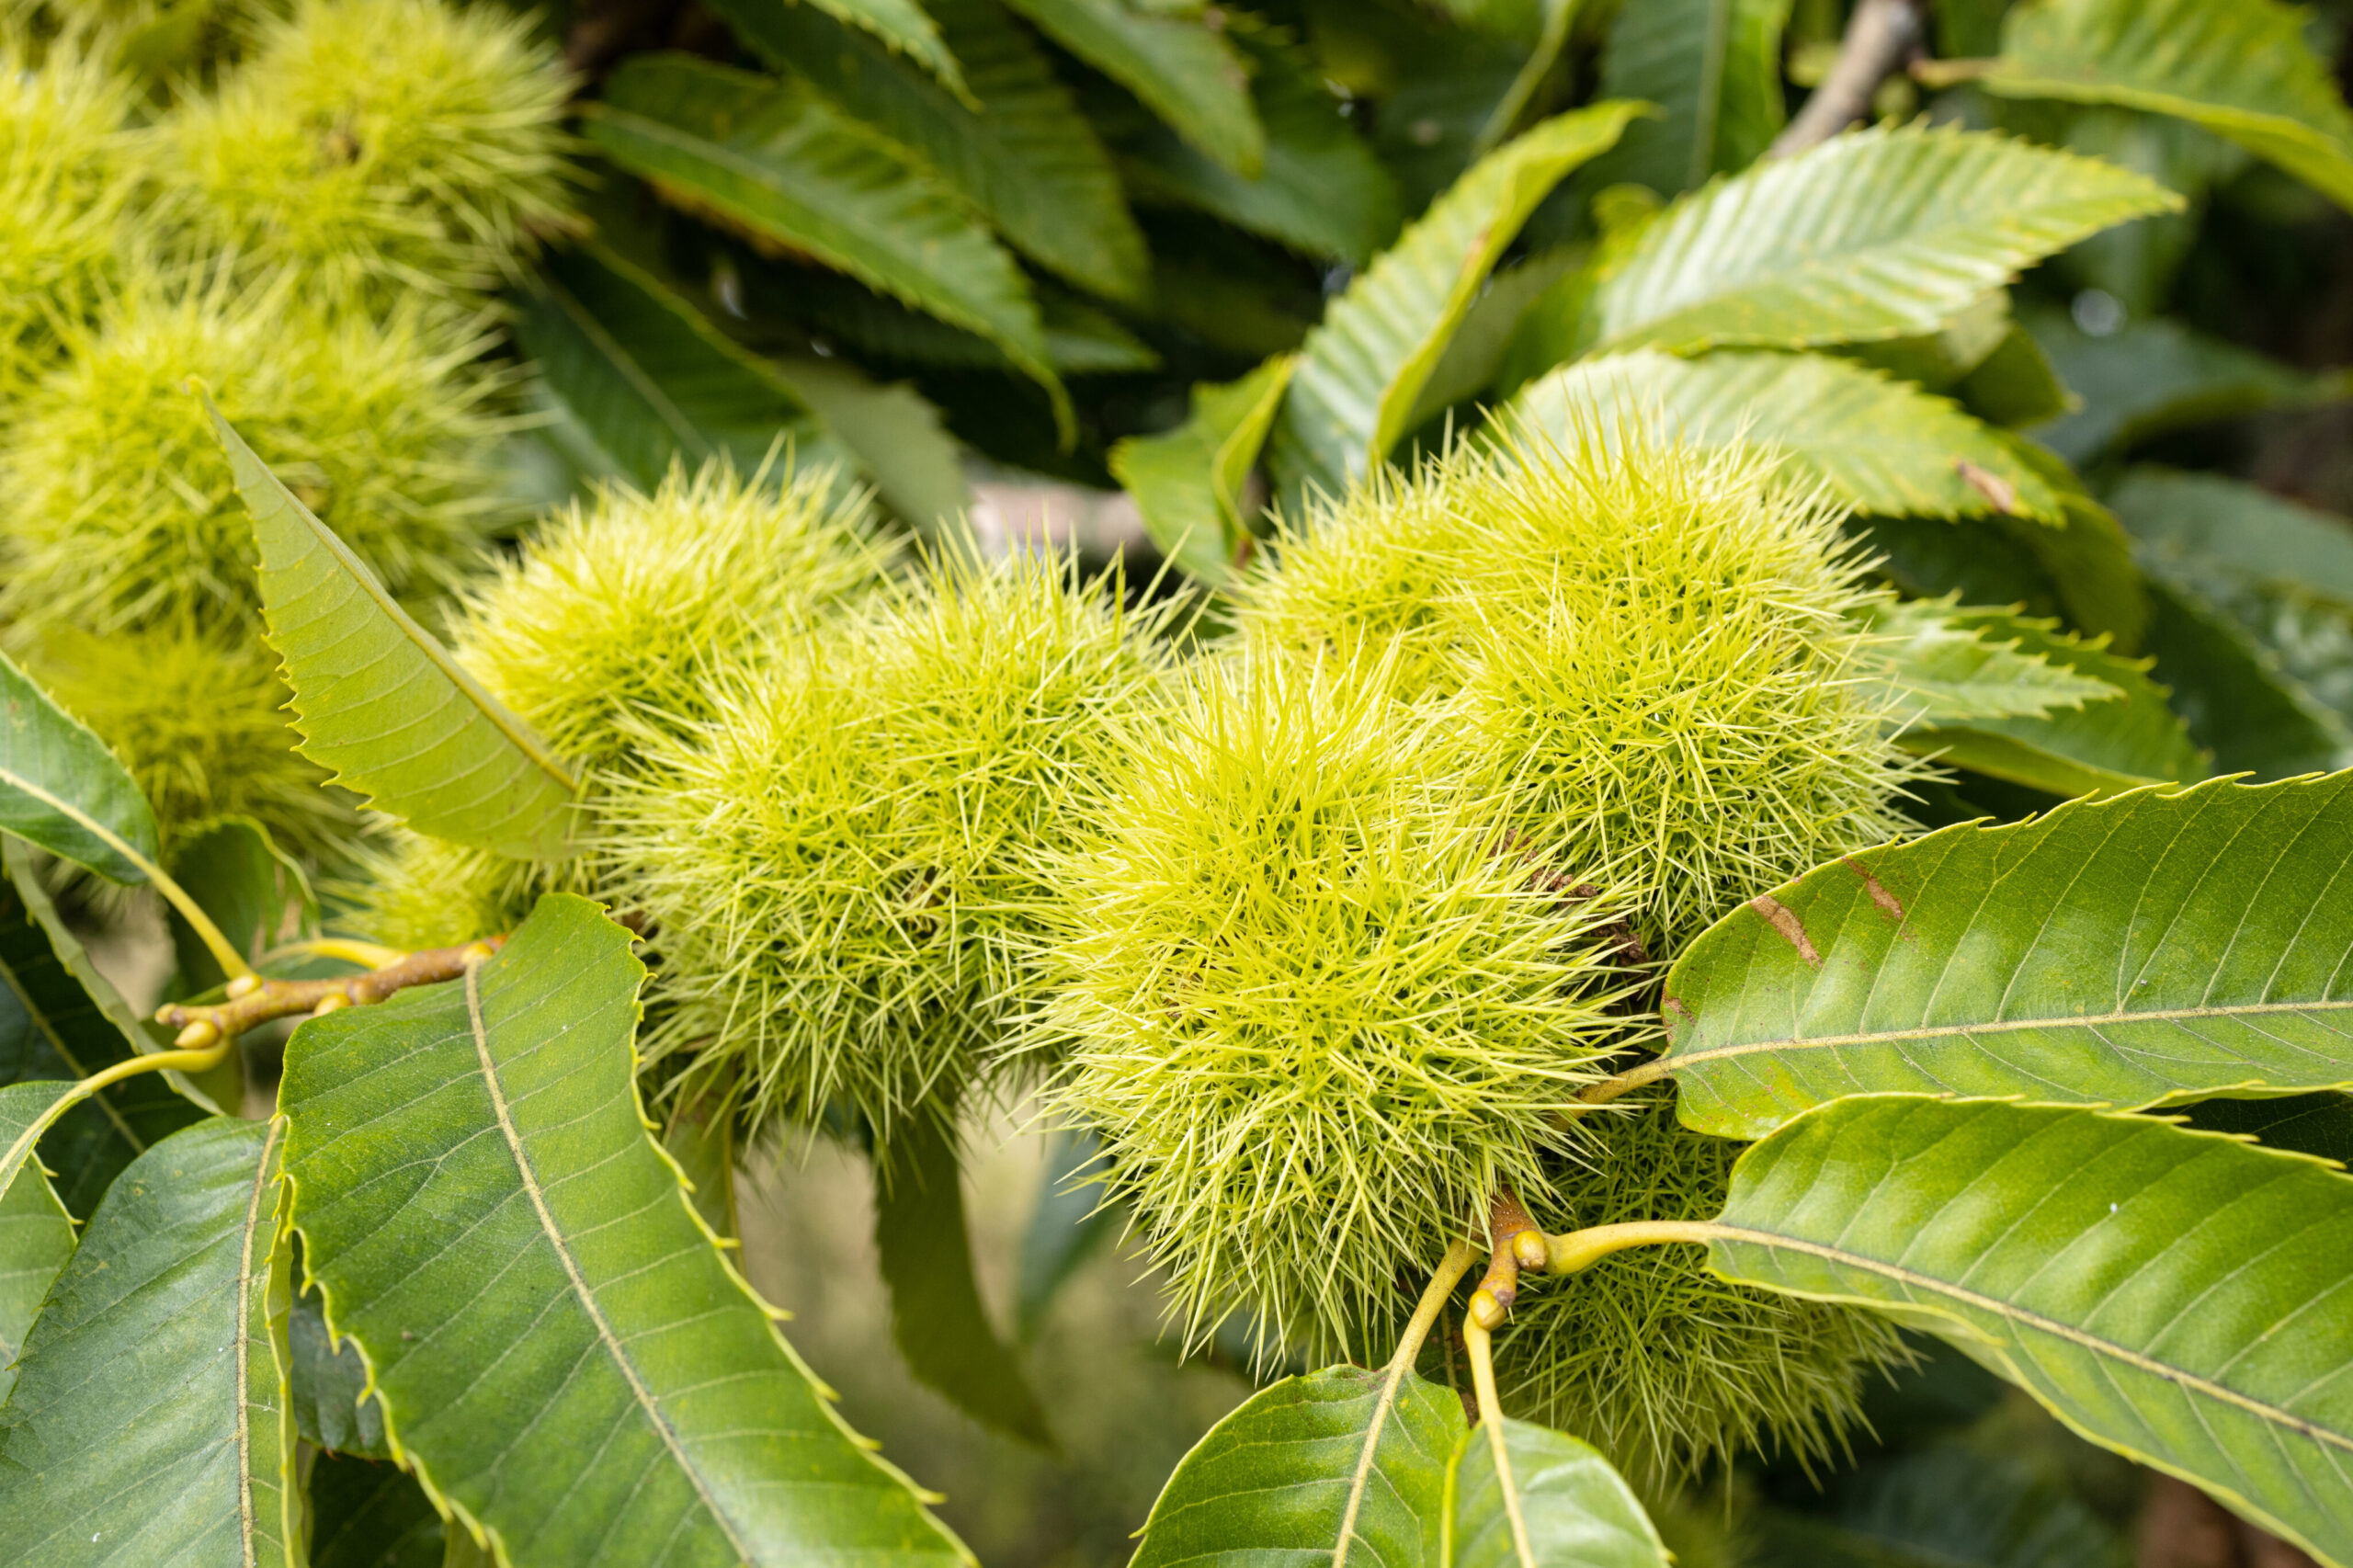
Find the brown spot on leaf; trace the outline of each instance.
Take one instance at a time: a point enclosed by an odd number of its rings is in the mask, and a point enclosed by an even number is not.
[[[1963,458],[1956,461],[1955,470],[1961,480],[2003,515],[2015,515],[2018,506],[2017,490],[2006,479]]]
[[[1875,876],[1870,869],[1852,857],[1842,858],[1842,863],[1862,881],[1872,902],[1881,912],[1900,926],[1904,918],[1904,909],[1901,903]]]
[[[1822,961],[1820,954],[1811,940],[1796,913],[1768,895],[1760,895],[1749,901],[1748,906],[1762,916],[1795,948],[1800,957],[1809,967],[1819,968]]]

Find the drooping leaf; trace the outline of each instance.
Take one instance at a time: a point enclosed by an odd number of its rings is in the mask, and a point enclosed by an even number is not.
[[[769,362],[771,369],[818,414],[834,440],[851,453],[886,506],[915,529],[937,538],[958,527],[969,495],[955,440],[944,428],[938,410],[908,385],[873,382],[846,362],[796,355]]]
[[[468,1525],[493,1532],[516,1568],[587,1561],[804,1562],[843,1553],[896,1564],[968,1564],[970,1556],[925,1512],[905,1479],[862,1449],[696,1218],[682,1185],[648,1134],[632,1082],[640,965],[629,953],[631,937],[583,899],[546,897],[501,952],[458,981],[306,1022],[290,1041],[280,1102],[290,1123],[287,1156],[309,1273],[323,1286],[330,1326],[357,1339],[372,1371],[392,1447]]]
[[[172,846],[167,870],[210,918],[222,936],[251,963],[278,943],[316,933],[317,903],[301,867],[278,848],[265,826],[248,816],[218,817],[183,834]],[[169,923],[182,994],[190,994],[225,983],[227,977],[212,954],[176,911],[170,911]]]
[[[2225,782],[2065,804],[2031,822],[1992,827],[1961,825],[1823,867],[1729,915],[1688,948],[1666,980],[1667,1067],[1679,1083],[1678,1115],[1694,1129],[1755,1138],[1807,1108],[1841,1096],[1885,1092],[2027,1096],[2040,1101],[2144,1107],[2247,1087],[2295,1092],[2353,1083],[2353,900],[2334,849],[2353,824],[2353,773],[2259,788]]]
[[[2152,587],[2156,612],[2147,639],[2155,677],[2171,687],[2171,702],[2196,744],[2212,753],[2217,772],[2250,772],[2266,780],[2333,770],[2353,760],[2353,730],[2230,618],[2186,577],[2169,577]]]
[[[150,880],[159,858],[158,834],[152,811],[132,778],[94,733],[61,710],[15,663],[0,653],[0,830],[117,882],[137,884]]]
[[[2110,697],[2022,716],[1932,720],[1902,733],[1896,742],[1915,754],[2061,796],[2107,794],[2154,782],[2191,780],[2206,777],[2207,766],[2181,719],[2168,705],[2166,692],[2148,677],[2146,661],[2124,659],[2098,645],[2055,631],[2051,624],[1994,611],[1958,611],[1952,619],[1961,628],[1990,627],[1998,636],[2016,640],[2020,651],[2112,688]]]
[[[2020,316],[2063,382],[2082,399],[2078,410],[2029,429],[2033,437],[2077,468],[2155,434],[2276,407],[2297,406],[2344,394],[2336,381],[2308,378],[2256,352],[2201,335],[2170,319],[2130,323],[2110,335],[2095,337],[2077,329],[2063,312],[2029,309]]]
[[[1986,133],[1907,127],[1844,135],[1683,198],[1647,233],[1628,260],[1597,290],[1594,321],[1597,345],[1607,350],[1649,346],[1686,353],[1713,347],[1790,347],[1902,336],[1933,331],[1989,290],[2006,284],[2019,269],[2112,223],[2177,206],[2179,199],[2150,180],[2108,165]]]
[[[1786,119],[1780,61],[1790,0],[1655,0],[1620,7],[1602,55],[1599,91],[1602,97],[1652,102],[1663,110],[1659,119],[1631,126],[1622,143],[1580,176],[1580,183],[1593,188],[1620,181],[1638,183],[1668,197],[1700,185],[1711,176],[1744,169],[1766,151]]]
[[[1567,172],[1613,143],[1641,106],[1603,103],[1545,121],[1478,162],[1334,301],[1302,348],[1276,430],[1273,460],[1286,489],[1311,483],[1336,491],[1382,463],[1406,425],[1455,328],[1472,306],[1484,279],[1534,208]]]
[[[1266,135],[1263,165],[1256,178],[1237,175],[1156,124],[1120,139],[1120,169],[1140,202],[1183,203],[1307,255],[1361,265],[1396,235],[1403,219],[1403,199],[1395,179],[1341,111],[1341,104],[1311,63],[1280,40],[1245,33],[1239,40],[1254,63],[1253,98]]]
[[[104,987],[79,945],[58,921],[44,926],[27,903],[38,897],[48,914],[46,897],[28,875],[0,880],[0,1084],[15,1085],[31,1079],[83,1079],[153,1044],[144,1035],[131,1037],[85,988],[83,977]],[[56,1189],[69,1211],[86,1220],[118,1174],[152,1143],[199,1119],[204,1111],[154,1074],[142,1074],[120,1082],[68,1108],[39,1142],[40,1159],[56,1176]]]
[[[1160,436],[1125,438],[1112,449],[1108,462],[1115,478],[1133,495],[1152,540],[1189,576],[1212,586],[1230,583],[1250,538],[1243,492],[1283,398],[1294,361],[1289,355],[1270,359],[1233,383],[1195,386],[1191,414],[1184,424]]]
[[[2052,659],[2042,650],[2049,641],[2047,626],[2020,622],[2007,612],[1958,605],[1949,599],[1891,602],[1874,607],[1862,622],[1874,640],[1861,651],[1857,672],[1872,689],[1895,703],[1905,722],[1933,725],[1942,722],[2034,716],[2118,698],[2119,689],[2095,676]]]
[[[2201,1130],[2253,1138],[2269,1147],[2303,1153],[2353,1166],[2353,1095],[2333,1090],[2313,1094],[2259,1098],[2216,1098],[2186,1108],[2188,1123]]]
[[[1503,1424],[1506,1453],[1536,1568],[1667,1568],[1673,1558],[1627,1483],[1595,1448],[1562,1433],[1506,1417]],[[1518,1568],[1520,1560],[1507,1515],[1489,1435],[1483,1428],[1468,1431],[1459,1440],[1448,1497],[1445,1568]]]
[[[550,257],[516,321],[517,342],[540,367],[543,385],[640,490],[656,487],[674,460],[693,468],[718,455],[730,457],[741,472],[756,470],[779,438],[802,448],[814,443],[821,430],[805,402],[768,365],[723,337],[698,311],[644,269],[604,247],[592,245]]]
[[[1917,1451],[1885,1459],[1837,1482],[1826,1515],[1775,1508],[1761,1509],[1747,1521],[1763,1551],[1759,1568],[2126,1568],[2127,1553],[2116,1529],[2069,1492],[2056,1478],[2010,1456],[1989,1452],[1968,1441],[1947,1438]]]
[[[2027,0],[2006,17],[1998,66],[1980,82],[1988,91],[2009,96],[2114,104],[2191,120],[2289,171],[2344,207],[2353,210],[2353,119],[2325,63],[2304,42],[2302,12],[2278,0]]]
[[[620,165],[650,180],[671,200],[763,241],[814,258],[921,311],[986,338],[1066,409],[1066,397],[1048,358],[1038,307],[1017,265],[954,189],[886,136],[851,118],[805,84],[761,77],[679,54],[635,56],[610,77],[585,128],[590,142]],[[794,5],[779,14],[814,17],[817,13]]]
[[[1055,1446],[1044,1412],[1014,1352],[992,1327],[974,1276],[954,1136],[933,1121],[919,1119],[896,1136],[887,1151],[878,1151],[875,1238],[881,1276],[890,1291],[892,1337],[912,1373],[976,1420],[1043,1449]]]
[[[892,50],[915,60],[961,97],[968,92],[960,65],[940,38],[938,26],[915,0],[806,0],[837,20],[869,33]],[[779,8],[802,0],[765,0],[770,6]]]
[[[286,1256],[280,1248],[279,1124],[214,1119],[174,1135],[140,1156],[108,1192],[27,1339],[15,1386],[0,1414],[0,1472],[9,1477],[0,1519],[0,1561],[27,1563],[179,1563],[264,1568],[302,1562],[295,1432],[286,1392]]]
[[[2353,524],[2229,477],[2143,466],[2131,469],[2104,496],[2151,561],[2166,570],[2204,579],[2234,578],[2253,586],[2323,597],[2353,608]]]
[[[73,1254],[75,1243],[73,1218],[60,1199],[34,1151],[42,1135],[72,1101],[72,1085],[55,1082],[28,1082],[0,1086],[0,1403],[4,1403],[15,1380],[14,1364],[50,1288]]]
[[[401,608],[369,567],[276,478],[208,401],[216,432],[224,446],[259,549],[262,594],[272,645],[281,657],[305,754],[383,811],[422,833],[524,859],[557,859],[566,855],[577,782],[565,764],[459,665],[444,647]]]
[[[1467,1426],[1457,1396],[1405,1372],[1392,1386],[1383,1372],[1343,1366],[1282,1381],[1262,1390],[1212,1427],[1177,1466],[1153,1508],[1131,1568],[1162,1568],[1202,1562],[1326,1562],[1358,1565],[1441,1562],[1444,1499],[1450,1464]]]
[[[803,76],[847,111],[915,152],[980,211],[1016,249],[1073,283],[1109,298],[1140,302],[1146,292],[1149,264],[1143,241],[1126,205],[1109,156],[1035,43],[993,0],[926,0],[946,44],[961,63],[975,109],[934,81],[902,67],[881,45],[804,6],[773,4],[771,0],[718,0],[716,7],[771,65]]]
[[[1094,1134],[1082,1129],[1047,1138],[1046,1160],[1035,1207],[1023,1236],[1017,1279],[1016,1339],[1026,1344],[1033,1340],[1061,1290],[1087,1259],[1110,1241],[1121,1226],[1118,1209],[1103,1206],[1103,1187],[1097,1182],[1108,1162]]]
[[[311,1568],[444,1568],[443,1523],[415,1479],[389,1463],[330,1453],[320,1455],[313,1465],[308,1491],[312,1513]]]
[[[1242,59],[1224,36],[1198,15],[1161,14],[1131,6],[1127,0],[1006,0],[1008,5],[1063,47],[1131,91],[1188,142],[1222,166],[1246,179],[1263,172],[1267,138],[1250,97],[1248,75]]]
[[[1851,361],[1817,355],[1722,351],[1687,360],[1651,349],[1565,365],[1523,388],[1509,405],[1518,419],[1558,439],[1581,424],[1607,433],[1634,420],[1659,435],[1713,448],[1745,443],[1777,448],[1799,479],[1820,481],[1860,511],[1886,516],[1973,517],[2006,512],[2059,525],[2066,518],[2060,494],[1997,436],[1941,398]]]
[[[1822,1107],[1744,1154],[1710,1255],[1710,1267],[1731,1279],[1813,1298],[1861,1302],[1941,1335],[2032,1394],[2084,1437],[2204,1487],[2238,1512],[2331,1562],[2353,1560],[2353,1278],[2325,1263],[2353,1246],[2353,1180],[2316,1162],[2148,1119],[2010,1103],[1879,1096]]]

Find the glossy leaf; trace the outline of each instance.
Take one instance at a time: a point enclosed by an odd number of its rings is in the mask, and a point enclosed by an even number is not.
[[[51,1284],[73,1254],[75,1244],[73,1218],[57,1195],[34,1151],[40,1138],[74,1100],[70,1084],[31,1081],[0,1087],[0,1403],[4,1403],[15,1379],[14,1363]]]
[[[1441,1562],[1444,1503],[1451,1462],[1467,1426],[1456,1395],[1406,1372],[1391,1396],[1383,1372],[1343,1366],[1281,1381],[1259,1392],[1211,1429],[1177,1466],[1151,1511],[1131,1568],[1165,1568],[1195,1563],[1330,1562],[1337,1567]]]
[[[1932,720],[1902,733],[1896,743],[1915,754],[2061,796],[2111,793],[2154,782],[2203,778],[2208,767],[2163,688],[2148,678],[2146,661],[2125,659],[2097,645],[2055,631],[2050,624],[1993,611],[1956,611],[1953,623],[1963,628],[1984,626],[2018,642],[2020,650],[2112,688],[2112,697],[2024,716]]]
[[[2353,119],[2324,62],[2305,44],[2302,10],[2276,0],[2026,0],[2006,17],[1999,65],[1981,85],[1995,94],[2111,104],[2185,119],[2222,135],[2292,174],[2347,209],[2353,209]]]
[[[1934,725],[1941,722],[2031,716],[2118,698],[2118,687],[2047,655],[2048,627],[2018,621],[2007,613],[1957,606],[1949,600],[1913,600],[1878,605],[1861,622],[1873,639],[1859,653],[1857,672],[1909,722]]]
[[[464,671],[444,647],[401,608],[369,567],[276,478],[215,409],[211,416],[254,527],[269,640],[282,659],[305,756],[335,772],[335,780],[421,833],[526,859],[555,859],[566,854],[576,783],[567,766]]]
[[[1506,1417],[1503,1425],[1506,1461],[1516,1485],[1535,1568],[1667,1568],[1673,1558],[1627,1483],[1592,1446],[1559,1432]],[[1459,1442],[1448,1491],[1445,1568],[1519,1568],[1520,1561],[1507,1515],[1489,1436],[1483,1427],[1466,1432]]]
[[[1009,6],[1064,48],[1129,90],[1190,143],[1221,165],[1247,179],[1263,170],[1267,139],[1251,99],[1247,72],[1230,41],[1199,16],[1157,14],[1120,0],[1006,0]]]
[[[1790,11],[1790,0],[1655,0],[1620,8],[1602,55],[1599,92],[1602,97],[1651,102],[1660,107],[1661,118],[1631,126],[1622,143],[1579,177],[1593,189],[1618,181],[1638,183],[1667,196],[1699,186],[1713,175],[1744,169],[1766,151],[1786,119],[1781,73],[1782,33]]]
[[[328,1323],[365,1352],[392,1449],[469,1527],[490,1532],[515,1568],[607,1560],[659,1566],[717,1560],[797,1564],[840,1554],[895,1564],[970,1562],[969,1555],[924,1511],[907,1481],[860,1447],[696,1216],[676,1172],[648,1135],[633,1084],[637,992],[644,975],[625,932],[583,899],[548,896],[499,954],[458,981],[307,1022],[292,1038],[280,1096],[290,1125],[287,1158],[309,1272],[324,1288]]]
[[[1898,129],[1847,134],[1685,197],[1665,213],[1595,296],[1596,339],[1605,350],[1648,346],[1677,352],[1740,346],[1784,347],[1897,337],[1931,331],[2025,267],[2109,225],[2178,206],[2179,199],[2150,180],[2114,166],[1989,134],[1948,129]]]
[[[967,92],[961,67],[941,40],[938,26],[916,0],[805,0],[839,21],[873,36],[893,51],[915,60],[960,96]],[[745,0],[746,6],[761,3],[777,9],[803,0]]]
[[[1159,436],[1129,438],[1115,445],[1108,459],[1112,473],[1135,499],[1149,535],[1167,557],[1198,581],[1216,586],[1231,582],[1250,538],[1244,492],[1288,386],[1293,361],[1287,356],[1270,359],[1233,383],[1195,386],[1191,413],[1184,424]]]
[[[1255,177],[1241,176],[1157,125],[1119,142],[1122,173],[1140,201],[1192,205],[1232,224],[1308,255],[1360,266],[1396,235],[1403,219],[1402,197],[1395,179],[1341,111],[1341,105],[1311,62],[1279,40],[1245,34],[1240,40],[1256,67],[1251,91],[1266,142],[1261,172]]]
[[[1335,492],[1380,465],[1401,436],[1451,335],[1527,217],[1567,172],[1613,144],[1640,107],[1603,103],[1543,122],[1477,163],[1331,304],[1302,351],[1275,434],[1274,463],[1286,489],[1313,482]]]
[[[2156,609],[2146,644],[2155,662],[2152,675],[2171,688],[2170,701],[2196,744],[2212,753],[2217,772],[2249,772],[2266,780],[2333,770],[2353,760],[2353,729],[2198,587],[2216,579],[2162,574],[2151,590]]]
[[[2094,337],[2078,330],[2063,313],[2025,310],[2020,316],[2063,381],[2082,399],[2078,410],[2029,430],[2034,438],[2076,467],[2156,434],[2275,407],[2301,405],[2343,392],[2335,381],[2313,380],[2259,354],[2200,334],[2165,318],[2130,324],[2109,336]]]
[[[274,1245],[280,1229],[279,1125],[215,1119],[172,1136],[141,1156],[108,1192],[27,1339],[15,1387],[0,1415],[0,1472],[9,1476],[0,1517],[0,1560],[14,1563],[218,1564],[261,1568],[303,1562],[294,1427],[287,1398],[285,1253]]]
[[[1798,478],[1824,482],[1838,498],[1865,512],[1886,516],[1972,517],[2005,512],[2062,525],[2065,516],[2060,494],[1997,436],[1942,399],[1859,364],[1819,355],[1722,352],[1687,360],[1651,349],[1566,365],[1523,388],[1509,406],[1519,420],[1560,438],[1581,423],[1604,429],[1634,419],[1660,434],[1711,447],[1752,444],[1778,449]]]
[[[1963,825],[1851,856],[1752,901],[1692,942],[1666,980],[1667,1067],[1679,1083],[1678,1113],[1688,1126],[1728,1136],[1756,1137],[1807,1108],[1844,1096],[1884,1092],[2028,1096],[2040,1101],[2144,1107],[2250,1087],[2290,1091],[2353,1085],[2353,897],[2334,848],[2353,828],[2353,773],[2258,788],[2224,782],[2065,804],[2032,821],[1995,827]]]
[[[0,830],[117,882],[137,884],[150,880],[160,856],[153,812],[131,777],[94,733],[59,708],[15,663],[0,653]]]
[[[1037,306],[1017,267],[955,190],[890,139],[847,115],[804,84],[780,82],[674,53],[636,56],[606,80],[605,97],[585,125],[590,142],[621,166],[652,181],[672,201],[767,243],[807,255],[915,308],[989,339],[1065,409],[1062,385],[1050,364]],[[815,16],[805,7],[791,6],[786,15]]]
[[[878,1151],[875,1239],[881,1278],[889,1290],[892,1336],[910,1371],[972,1417],[1036,1447],[1051,1449],[1055,1444],[1043,1408],[1026,1379],[1017,1358],[991,1324],[975,1279],[960,1176],[961,1169],[953,1132],[925,1119],[904,1128],[887,1152]]]
[[[1035,43],[993,0],[925,0],[946,44],[961,64],[972,105],[895,61],[874,40],[842,27],[808,6],[765,0],[719,0],[716,7],[770,64],[802,76],[854,116],[916,153],[933,171],[981,211],[1011,245],[1054,273],[1105,297],[1141,303],[1148,286],[1149,259],[1106,151]]]
[[[1813,1298],[1859,1302],[1940,1334],[2029,1392],[2084,1437],[2205,1487],[2236,1511],[2334,1562],[2353,1558],[2353,1275],[2326,1264],[2353,1245],[2353,1180],[2320,1163],[2148,1119],[2010,1103],[1875,1096],[1821,1108],[1761,1142],[1740,1160],[1709,1263],[1727,1278]]]

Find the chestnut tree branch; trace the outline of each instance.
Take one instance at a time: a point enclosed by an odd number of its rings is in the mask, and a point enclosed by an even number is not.
[[[1925,55],[1928,19],[1925,0],[1859,0],[1830,72],[1768,149],[1768,158],[1787,157],[1825,141],[1868,115],[1881,83]]]
[[[159,1023],[184,1029],[209,1025],[222,1039],[232,1038],[266,1021],[299,1014],[320,1014],[347,1006],[373,1004],[409,987],[455,979],[498,949],[506,939],[501,936],[465,945],[414,952],[362,974],[325,980],[290,981],[247,977],[253,983],[233,983],[231,997],[222,1003],[206,1006],[166,1005],[155,1014]]]

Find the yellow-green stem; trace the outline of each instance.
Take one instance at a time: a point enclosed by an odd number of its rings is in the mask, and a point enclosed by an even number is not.
[[[158,867],[147,866],[147,873],[157,891],[190,926],[231,981],[253,974],[251,966],[224,936],[201,907],[177,883]]]
[[[1574,1274],[1612,1253],[1641,1245],[1677,1243],[1707,1244],[1723,1232],[1722,1227],[1711,1222],[1656,1221],[1602,1225],[1547,1237],[1548,1270],[1554,1275]]]
[[[1384,1371],[1381,1390],[1354,1473],[1333,1553],[1333,1568],[1347,1568],[1350,1550],[1356,1537],[1356,1525],[1382,1431],[1404,1377],[1410,1373],[1427,1334],[1442,1312],[1452,1290],[1469,1268],[1474,1257],[1466,1243],[1452,1242],[1425,1290]]]
[[[1537,1568],[1527,1528],[1516,1479],[1512,1473],[1493,1366],[1491,1333],[1475,1312],[1467,1317],[1462,1333],[1470,1361],[1481,1426],[1485,1431],[1512,1533],[1518,1559],[1523,1568]]]
[[[1606,1104],[1640,1086],[1666,1078],[1673,1073],[1674,1063],[1667,1058],[1656,1058],[1628,1069],[1610,1077],[1588,1085],[1579,1093],[1579,1100],[1586,1105]]]

